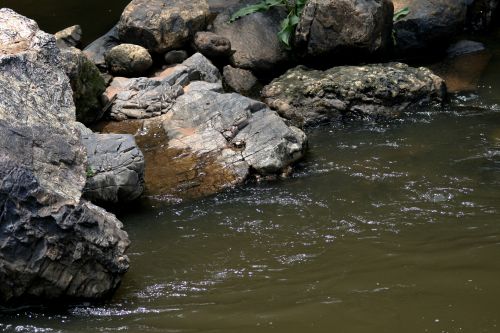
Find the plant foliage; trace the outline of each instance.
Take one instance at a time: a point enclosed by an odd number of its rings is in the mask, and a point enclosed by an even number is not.
[[[264,0],[256,4],[245,6],[233,14],[230,19],[230,23],[242,17],[253,13],[266,11],[274,7],[284,7],[287,9],[288,13],[287,17],[281,22],[281,29],[278,33],[278,39],[288,47],[290,47],[291,36],[292,37],[299,22],[300,16],[307,1],[308,0],[295,0],[291,1],[285,0]]]
[[[393,24],[397,22],[408,15],[410,13],[410,9],[409,7],[405,7],[401,9],[395,12],[394,11],[393,20]],[[394,45],[398,44],[397,43],[396,40],[396,36],[394,28],[393,27],[392,33],[392,37]]]

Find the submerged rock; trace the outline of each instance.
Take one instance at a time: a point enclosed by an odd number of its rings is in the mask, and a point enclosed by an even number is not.
[[[114,47],[121,43],[119,39],[117,26],[115,26],[109,31],[104,35],[99,38],[86,47],[83,51],[86,57],[91,61],[98,67],[103,70],[107,69],[105,58],[105,54]]]
[[[118,29],[120,38],[123,42],[141,45],[151,51],[158,53],[164,53],[169,50],[177,48],[181,48],[186,45],[197,31],[205,30],[209,14],[209,7],[206,0],[193,0],[189,1],[177,0],[132,0],[125,9],[118,24]]]
[[[66,47],[76,47],[81,44],[82,34],[82,29],[79,25],[75,25],[55,33],[56,42],[59,48]]]
[[[392,3],[388,0],[361,1],[353,0],[309,0],[305,6],[295,33],[295,47],[309,57],[337,57],[350,58],[364,56],[384,52],[391,43],[391,37],[393,13]]]
[[[414,68],[401,63],[389,63],[360,66],[345,66],[335,67],[325,71],[310,70],[301,66],[290,70],[281,77],[276,79],[263,89],[262,96],[267,104],[281,115],[299,125],[307,125],[320,122],[338,120],[344,117],[361,117],[392,116],[397,113],[412,106],[440,103],[444,100],[446,92],[444,81],[426,68]]]
[[[4,7],[0,12],[0,106],[0,212],[0,303],[5,304],[61,298],[75,298],[94,299],[105,297],[116,289],[129,264],[125,251],[129,244],[128,236],[115,216],[80,198],[86,179],[85,172],[86,154],[76,129],[75,112],[69,80],[59,66],[59,52],[54,37],[39,30],[36,23]]]
[[[125,134],[98,134],[89,132],[82,135],[82,141],[87,151],[88,158],[87,175],[87,179],[83,194],[88,200],[97,203],[115,203],[131,201],[137,199],[142,193],[144,189],[144,157],[137,145],[133,136]]]
[[[140,76],[150,69],[153,64],[152,57],[146,49],[138,45],[130,44],[121,44],[110,49],[105,55],[106,64],[110,72],[115,75],[128,77],[133,76]]]

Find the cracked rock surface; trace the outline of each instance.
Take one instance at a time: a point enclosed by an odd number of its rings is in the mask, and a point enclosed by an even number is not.
[[[311,70],[305,67],[300,66],[290,70],[282,76],[276,79],[263,89],[262,96],[267,104],[281,115],[298,125],[308,125],[321,122],[339,120],[344,117],[351,117],[358,118],[384,116],[391,117],[404,110],[413,106],[441,103],[445,99],[446,93],[446,88],[443,80],[426,68],[416,68],[400,63],[387,63],[362,66],[344,66],[334,67],[325,71]]]
[[[56,298],[75,299],[95,299],[105,297],[115,290],[129,265],[128,257],[124,254],[129,244],[128,236],[115,216],[81,198],[86,179],[85,170],[86,154],[75,125],[75,108],[68,78],[58,66],[60,55],[54,37],[39,30],[36,23],[4,7],[0,12],[0,282],[0,303],[5,304],[39,301]]]

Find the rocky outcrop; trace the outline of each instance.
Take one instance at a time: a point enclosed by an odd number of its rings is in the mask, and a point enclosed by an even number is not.
[[[224,12],[218,15],[213,24],[212,30],[216,34],[229,40],[234,53],[231,55],[230,60],[232,66],[251,70],[264,75],[269,75],[269,72],[274,72],[288,63],[290,58],[288,53],[284,46],[277,38],[277,34],[281,29],[280,25],[282,20],[286,17],[287,13],[282,8],[274,8],[266,12],[258,12],[241,18],[231,23],[229,22],[230,16],[240,8],[245,5],[253,1],[245,1],[237,6],[231,7]]]
[[[305,6],[296,30],[295,40],[296,48],[309,57],[332,57],[350,58],[370,55],[384,52],[391,43],[391,33],[393,14],[393,4],[388,0],[361,1],[353,0],[309,0]]]
[[[259,88],[259,83],[257,79],[251,71],[246,70],[232,67],[228,65],[223,68],[223,77],[225,86],[228,90],[236,92],[247,96],[257,92]]]
[[[104,35],[96,40],[86,47],[83,51],[84,55],[98,67],[103,70],[107,69],[106,64],[105,58],[105,54],[114,47],[120,44],[117,27],[115,26],[109,31]]]
[[[391,63],[360,66],[345,66],[335,67],[325,71],[310,70],[300,66],[290,70],[281,77],[276,79],[263,89],[262,96],[268,105],[282,116],[293,121],[296,125],[307,125],[321,122],[339,120],[346,117],[364,118],[365,117],[392,116],[409,107],[442,102],[445,98],[446,90],[444,81],[426,68],[415,68],[399,63]]]
[[[206,0],[194,0],[190,1],[176,0],[132,0],[125,9],[118,24],[118,29],[120,38],[123,42],[135,44],[143,46],[149,50],[158,53],[164,53],[169,50],[185,46],[192,38],[195,32],[203,30],[206,26],[209,13],[209,7]]]
[[[0,10],[0,278],[0,303],[7,303],[58,298],[75,298],[96,299],[109,295],[119,284],[122,276],[128,269],[129,261],[124,253],[129,244],[127,234],[121,229],[122,225],[113,215],[82,199],[81,195],[86,179],[85,173],[86,155],[75,126],[75,111],[69,81],[63,71],[58,68],[59,54],[54,37],[39,30],[35,22],[4,8]]]
[[[198,53],[189,58],[181,64],[173,67],[168,68],[153,78],[135,78],[129,79],[118,77],[112,81],[105,94],[105,98],[110,105],[110,114],[111,118],[116,120],[135,119],[141,119],[159,116],[170,110],[176,99],[184,93],[184,87],[193,81],[203,81],[212,83],[216,83],[220,81],[220,74],[217,69],[204,57]]]
[[[194,43],[196,50],[205,56],[211,59],[216,58],[226,58],[230,56],[232,52],[231,47],[231,42],[226,38],[210,32],[198,32],[195,34]]]
[[[82,37],[82,29],[78,24],[73,26],[69,27],[58,32],[54,35],[56,39],[57,46],[61,48],[66,47],[76,47],[80,45]]]
[[[394,0],[394,9],[397,11],[407,6],[410,10],[408,15],[399,20],[394,24],[395,38],[395,45],[396,51],[403,55],[411,57],[420,56],[428,57],[430,52],[424,52],[432,49],[431,55],[435,55],[436,51],[445,50],[449,43],[450,39],[463,29],[466,19],[467,8],[466,1],[448,0]]]
[[[86,173],[87,173],[87,181],[83,193],[84,197],[89,200],[96,203],[115,203],[131,201],[137,199],[142,193],[144,189],[144,157],[137,145],[133,136],[125,134],[97,134],[90,131],[82,135],[82,141],[87,151],[88,161]]]
[[[74,47],[61,47],[60,65],[70,79],[71,87],[73,91],[73,98],[76,108],[76,120],[85,124],[90,124],[100,119],[103,114],[103,106],[101,103],[101,97],[106,88],[105,82],[96,66],[78,49]]]
[[[146,49],[138,45],[130,44],[121,44],[114,47],[105,54],[106,63],[109,70],[113,75],[130,77],[143,75],[146,71],[150,69],[153,64],[152,57]]]

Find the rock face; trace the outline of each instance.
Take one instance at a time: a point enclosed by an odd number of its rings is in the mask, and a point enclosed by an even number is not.
[[[422,52],[429,49],[440,50],[445,50],[451,38],[461,31],[465,23],[467,10],[466,1],[448,0],[393,0],[395,11],[408,6],[411,12],[406,16],[394,24],[396,46],[396,50],[405,55],[414,56],[414,52]]]
[[[102,110],[101,97],[106,88],[105,83],[97,67],[78,49],[74,47],[61,47],[60,65],[70,79],[71,87],[73,91],[73,97],[76,108],[76,119],[85,124],[90,124],[96,121],[102,117]]]
[[[304,9],[297,27],[295,39],[296,47],[309,57],[327,57],[331,56],[342,57],[352,57],[358,54],[368,55],[385,51],[391,42],[391,35],[393,11],[392,3],[388,0],[309,0]]]
[[[251,95],[254,91],[258,90],[259,83],[257,79],[251,71],[246,70],[232,67],[228,65],[223,68],[223,77],[225,85],[228,89],[244,95]]]
[[[75,112],[69,81],[63,71],[58,68],[59,54],[54,37],[39,30],[36,23],[8,9],[0,9],[0,228],[0,303],[6,304],[25,301],[37,301],[55,298],[79,298],[92,299],[104,297],[116,288],[129,265],[127,257],[124,253],[129,244],[128,236],[121,228],[121,223],[111,214],[80,198],[85,182],[85,170],[86,154],[75,126]]]
[[[104,35],[96,40],[86,47],[83,51],[86,57],[91,61],[98,67],[103,70],[107,69],[105,58],[105,54],[114,47],[120,44],[117,27],[115,26],[109,31]]]
[[[196,31],[204,30],[206,26],[209,13],[209,7],[206,0],[194,0],[190,1],[176,0],[132,0],[125,9],[118,24],[118,29],[120,38],[123,42],[141,45],[151,51],[158,53],[164,53],[169,50],[177,48],[182,48],[193,36]]]
[[[137,145],[133,136],[124,134],[96,134],[92,132],[82,135],[82,142],[86,148],[88,157],[87,180],[83,194],[89,201],[100,203],[115,203],[131,201],[137,199],[142,193],[144,189],[144,157]]]
[[[154,78],[135,78],[129,79],[118,77],[113,80],[105,93],[106,99],[110,103],[110,114],[111,118],[116,120],[135,119],[141,119],[155,117],[165,113],[170,110],[176,99],[184,93],[183,88],[193,81],[201,80],[207,82],[216,83],[220,81],[220,74],[217,69],[204,57],[198,53],[189,58],[181,64],[167,69]]]
[[[78,24],[73,26],[69,27],[58,32],[54,34],[58,47],[77,47],[81,43],[82,35],[82,29]]]
[[[413,68],[401,63],[390,63],[361,66],[347,66],[335,67],[325,71],[310,70],[304,67],[298,67],[290,70],[281,77],[275,80],[263,89],[262,95],[266,103],[284,117],[292,120],[295,124],[304,125],[340,119],[344,117],[362,117],[391,116],[396,113],[412,106],[443,102],[446,92],[444,81],[426,68]]]
[[[215,34],[211,32],[197,32],[194,39],[194,44],[196,49],[205,56],[209,58],[221,58],[228,57],[232,54],[231,46],[231,42],[226,38]]]
[[[120,76],[140,76],[150,69],[153,63],[151,56],[147,50],[139,45],[129,44],[121,44],[109,50],[109,52],[105,54],[106,63],[110,72],[115,75]]]
[[[231,66],[246,69],[265,74],[275,70],[289,61],[289,54],[277,37],[277,33],[281,30],[280,26],[281,22],[287,15],[284,10],[275,8],[265,12],[255,13],[241,18],[232,23],[229,23],[230,16],[244,5],[252,2],[246,1],[237,6],[233,7],[218,15],[213,24],[213,32],[218,35],[226,38],[230,41],[232,50],[234,51],[230,58]]]

